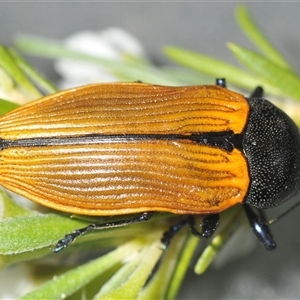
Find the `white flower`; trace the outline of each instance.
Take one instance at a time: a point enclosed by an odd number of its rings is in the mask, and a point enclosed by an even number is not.
[[[97,57],[116,61],[116,63],[124,60],[127,55],[144,58],[145,54],[141,45],[133,36],[121,29],[117,28],[110,28],[99,32],[85,31],[77,33],[71,36],[65,41],[65,45],[70,49],[74,50]],[[60,59],[55,64],[55,69],[63,78],[60,84],[60,88],[64,89],[91,83],[117,81],[118,79],[108,72],[102,67],[92,63],[69,59]]]

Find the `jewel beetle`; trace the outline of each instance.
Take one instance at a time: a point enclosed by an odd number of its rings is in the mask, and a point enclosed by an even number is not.
[[[138,215],[129,219],[99,224],[93,224],[65,236],[54,248],[54,252],[60,251],[80,235],[88,231],[105,227],[115,227],[148,220],[154,212],[166,212],[189,216],[174,226],[161,239],[166,246],[172,236],[187,222],[193,233],[201,237],[210,237],[218,226],[218,213],[238,204],[243,204],[253,231],[267,249],[275,249],[275,244],[265,219],[250,208],[254,207],[259,210],[277,206],[292,197],[300,188],[300,138],[297,126],[284,112],[266,100],[255,94],[248,98],[225,88],[225,80],[218,80],[216,85],[171,87],[137,83],[109,83],[84,86],[50,95],[16,109],[0,117],[0,183],[3,187],[45,206],[64,212],[81,215],[99,216]],[[192,215],[206,215],[201,224],[201,231],[196,230]]]

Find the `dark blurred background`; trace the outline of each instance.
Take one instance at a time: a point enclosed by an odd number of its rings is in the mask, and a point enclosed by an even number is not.
[[[143,45],[149,57],[158,64],[166,64],[170,62],[162,55],[162,46],[167,45],[174,45],[201,52],[231,62],[236,62],[225,46],[226,42],[231,41],[246,47],[254,48],[237,26],[234,17],[234,13],[237,2],[158,2],[73,2],[69,1],[59,2],[19,2],[0,2],[0,42],[12,46],[15,36],[22,33],[38,35],[46,38],[63,39],[76,32],[84,30],[101,30],[111,26],[123,28],[135,36]],[[273,232],[278,244],[278,249],[273,252],[268,252],[255,242],[253,250],[247,255],[235,260],[224,260],[228,263],[212,268],[202,276],[195,275],[191,268],[179,295],[179,299],[300,299],[300,247],[299,222],[300,210],[294,212],[273,226]],[[300,3],[287,1],[279,3],[266,1],[259,3],[250,1],[245,4],[257,23],[276,46],[294,66],[296,70],[300,71],[300,27],[299,23],[300,15]],[[35,66],[52,79],[56,78],[50,60],[38,58],[29,58]],[[234,250],[238,250],[245,240],[254,239],[250,230],[238,240]],[[274,216],[277,212],[270,212]]]

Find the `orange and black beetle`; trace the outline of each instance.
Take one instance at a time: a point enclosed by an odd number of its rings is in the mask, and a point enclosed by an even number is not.
[[[62,211],[82,215],[106,216],[144,213],[139,217],[124,221],[108,223],[104,226],[119,226],[148,219],[152,212],[159,211],[188,215],[203,214],[207,215],[202,224],[202,233],[196,230],[191,217],[187,218],[194,234],[207,237],[211,236],[218,224],[217,214],[236,204],[244,204],[252,227],[267,249],[273,249],[275,245],[266,223],[252,212],[248,206],[264,209],[276,206],[290,198],[300,189],[300,139],[297,127],[286,114],[266,100],[258,97],[246,98],[223,87],[222,79],[216,86],[167,87],[140,83],[119,83],[88,85],[57,93],[43,98],[16,109],[0,118],[0,185],[43,205]],[[103,226],[94,224],[69,235],[59,242],[54,251],[58,252],[79,235],[89,230]],[[163,237],[167,244],[168,235]]]

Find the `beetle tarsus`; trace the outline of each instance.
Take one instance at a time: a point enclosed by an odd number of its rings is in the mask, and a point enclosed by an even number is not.
[[[217,228],[219,224],[219,214],[208,214],[210,215],[206,215],[201,222],[201,231],[200,231],[196,228],[194,219],[191,215],[188,219],[188,221],[192,234],[196,236],[196,237],[205,238],[209,238],[213,235]]]
[[[91,224],[86,227],[79,229],[76,230],[72,233],[65,235],[65,237],[57,242],[56,246],[53,248],[52,252],[57,253],[64,249],[70,244],[77,238],[82,235],[85,234],[90,231],[99,230],[105,228],[109,228],[120,227],[135,223],[137,223],[147,221],[153,216],[153,212],[145,212],[140,215],[136,217],[133,217],[129,219],[114,221],[105,223],[95,224]]]
[[[59,240],[55,246],[52,250],[53,253],[57,253],[64,249],[65,248],[71,243],[72,243],[77,236],[74,235],[74,233],[70,234],[67,234],[63,239]]]
[[[153,215],[153,213],[151,212],[145,212],[137,219],[140,220],[136,222],[148,221]]]
[[[88,226],[74,231],[73,233],[65,235],[63,239],[59,240],[55,246],[52,251],[53,253],[57,253],[64,249],[65,248],[75,240],[75,239],[88,231],[93,230],[89,228],[90,226],[90,225]],[[95,224],[90,224],[93,225]]]
[[[201,228],[202,230],[200,231],[196,228],[193,216],[190,216],[182,220],[178,223],[172,226],[169,230],[164,233],[162,238],[161,241],[163,245],[164,249],[167,249],[171,241],[174,236],[181,228],[187,224],[190,226],[190,229],[193,235],[197,237],[204,238],[209,238],[213,235],[219,224],[219,214],[211,214],[204,217],[201,223]]]
[[[170,228],[169,230],[164,233],[161,239],[161,242],[163,245],[164,250],[166,250],[168,247],[170,243],[173,238],[183,226],[185,226],[188,222],[187,218],[186,218],[177,223],[171,227]]]

